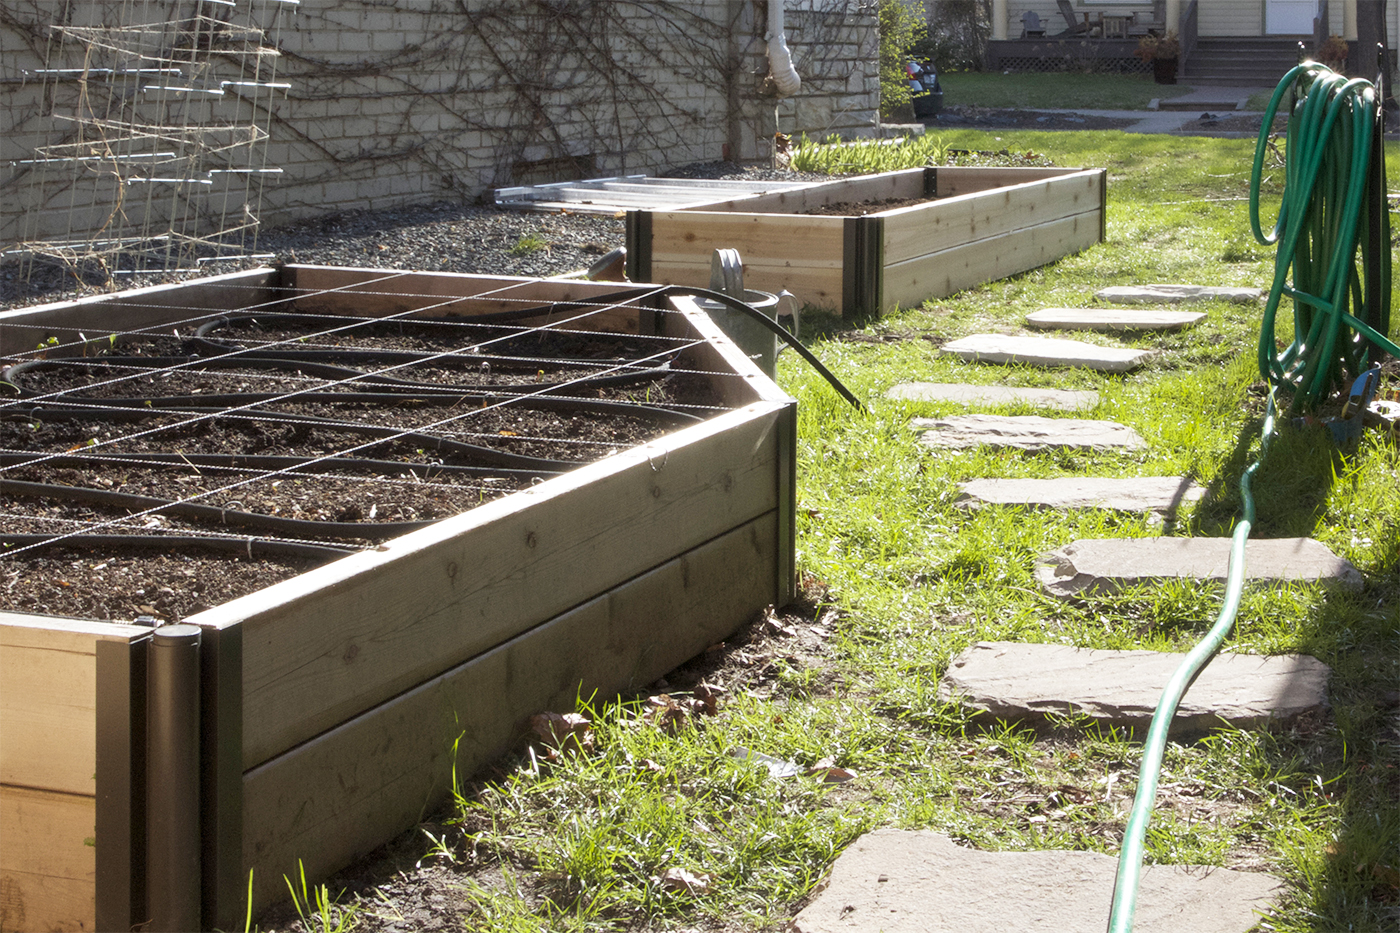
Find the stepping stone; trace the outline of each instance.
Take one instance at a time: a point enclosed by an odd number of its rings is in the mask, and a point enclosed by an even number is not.
[[[1027,322],[1030,326],[1043,329],[1116,331],[1177,331],[1193,325],[1206,318],[1206,313],[1200,312],[1125,309],[1094,309],[1048,308],[1028,314]]]
[[[1118,859],[1101,853],[1063,850],[984,851],[957,845],[946,835],[926,830],[879,829],[858,838],[837,859],[824,889],[792,922],[794,933],[1101,933],[1107,926]],[[1247,933],[1283,894],[1282,881],[1270,875],[1215,867],[1143,865],[1134,920],[1134,933]]]
[[[1223,537],[1197,538],[1158,537],[1131,539],[1081,539],[1042,557],[1035,571],[1041,586],[1050,594],[1066,598],[1112,593],[1125,588],[1172,578],[1184,578],[1223,582],[1227,575],[1231,539]],[[1252,539],[1246,544],[1246,580],[1293,581],[1328,581],[1356,590],[1364,583],[1358,569],[1316,540],[1308,538],[1283,538],[1279,539]]]
[[[1006,405],[1023,403],[1039,407],[1072,410],[1097,406],[1099,396],[1097,392],[989,385],[946,384],[918,382],[901,384],[891,387],[886,394],[889,399],[919,401],[945,401],[968,404]]]
[[[1092,650],[1063,645],[984,642],[967,649],[955,659],[938,687],[943,701],[959,701],[983,718],[1043,724],[1050,714],[1083,713],[1105,725],[1146,729],[1160,699],[1161,691],[1184,660],[1186,654],[1137,650]],[[1205,667],[1183,697],[1169,730],[1173,735],[1205,733],[1227,722],[1238,729],[1289,723],[1308,713],[1319,713],[1327,708],[1328,666],[1307,655],[1258,656],[1220,653]]]
[[[1127,348],[1107,347],[1071,340],[1026,336],[1015,336],[992,334],[977,334],[946,343],[941,349],[970,362],[1019,363],[1046,366],[1080,366],[1102,371],[1125,372],[1138,367],[1151,355],[1150,351]]]
[[[1204,488],[1184,477],[1064,477],[1049,479],[978,479],[959,484],[964,494],[953,504],[967,508],[975,508],[985,504],[1016,505],[1060,509],[1095,508],[1140,512],[1150,511],[1169,512],[1184,502],[1198,501],[1204,493]]]
[[[1234,287],[1219,287],[1178,284],[1152,284],[1143,286],[1111,286],[1095,292],[1095,297],[1105,301],[1124,303],[1174,303],[1220,299],[1245,303],[1262,300],[1265,291],[1258,288]]]
[[[1119,423],[1103,420],[1075,419],[1054,419],[1037,416],[1002,416],[975,414],[942,418],[916,418],[911,420],[911,427],[921,432],[920,443],[932,448],[969,448],[984,445],[1035,450],[1054,448],[1122,449],[1132,450],[1146,448],[1146,443],[1135,431]]]

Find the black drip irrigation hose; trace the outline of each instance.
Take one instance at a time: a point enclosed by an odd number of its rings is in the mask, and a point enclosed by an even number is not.
[[[768,329],[795,351],[825,379],[836,391],[859,411],[865,412],[863,404],[805,345],[774,320],[743,301],[721,292],[696,287],[672,285],[653,291],[649,295],[698,297],[713,300],[748,317]]]
[[[112,508],[123,508],[172,516],[209,520],[218,524],[251,528],[303,538],[323,537],[336,538],[383,538],[392,537],[430,525],[434,521],[361,522],[336,522],[296,519],[116,491],[5,479],[3,486],[5,493],[12,496],[90,503]]]
[[[400,442],[475,459],[478,465],[429,464],[346,457],[101,451],[50,453],[0,452],[0,466],[13,467],[29,464],[114,464],[319,473],[338,471],[412,476],[429,479],[436,475],[512,476],[532,483],[580,465],[576,462],[525,456],[426,433],[299,414],[280,413],[261,407],[282,402],[481,407],[499,403],[554,412],[618,415],[672,423],[700,422],[701,417],[662,406],[549,395],[566,389],[575,392],[634,385],[670,378],[676,352],[656,364],[617,370],[617,361],[548,360],[552,368],[611,369],[610,373],[547,383],[500,385],[477,391],[369,372],[345,364],[497,366],[499,372],[528,372],[539,360],[489,354],[354,348],[321,349],[248,347],[215,339],[210,335],[241,321],[262,325],[349,322],[354,327],[390,323],[383,320],[277,313],[219,317],[201,326],[185,344],[193,354],[173,357],[104,356],[93,359],[93,366],[160,371],[234,366],[242,370],[267,370],[354,383],[371,391],[325,391],[143,397],[82,398],[81,389],[48,393],[24,388],[25,375],[83,364],[76,360],[32,360],[0,371],[0,386],[33,405],[13,404],[3,418],[33,421],[142,422],[191,414],[216,421],[247,421],[304,426]],[[149,496],[57,484],[5,480],[4,491],[13,496],[52,499],[175,516],[303,538],[383,539],[424,527],[434,522],[331,522],[287,518]],[[226,535],[137,535],[76,533],[63,535],[13,534],[0,536],[0,547],[161,548],[184,546],[255,556],[331,558],[354,552],[355,547]],[[808,349],[775,321],[741,300],[707,289],[670,286],[660,289],[631,289],[589,298],[589,304],[626,302],[642,297],[682,295],[713,300],[760,323],[801,356],[859,411],[864,406]],[[577,301],[472,316],[471,324],[500,324],[573,312]],[[437,319],[411,319],[413,325],[454,322]],[[503,341],[529,336],[528,329]]]
[[[0,553],[9,548],[45,549],[66,547],[97,550],[143,548],[158,548],[166,551],[191,547],[226,553],[245,555],[250,558],[265,557],[292,557],[324,560],[340,558],[363,549],[350,546],[341,547],[323,544],[250,537],[202,535],[131,535],[81,534],[61,535],[0,533]]]

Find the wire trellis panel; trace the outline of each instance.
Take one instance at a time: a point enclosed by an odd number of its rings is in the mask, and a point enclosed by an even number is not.
[[[51,125],[44,140],[12,167],[22,174],[29,205],[13,252],[27,262],[40,258],[58,262],[88,278],[196,267],[203,263],[255,254],[263,186],[282,171],[266,161],[269,127],[277,103],[289,86],[278,78],[278,39],[283,20],[296,9],[297,0],[127,0],[82,4],[68,0],[49,27],[43,67],[25,73],[25,79],[39,83]]]

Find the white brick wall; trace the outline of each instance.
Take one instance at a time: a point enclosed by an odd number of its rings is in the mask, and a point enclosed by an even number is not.
[[[302,0],[297,13],[281,25],[277,79],[293,85],[286,97],[275,97],[267,163],[285,171],[262,192],[261,219],[267,225],[326,211],[478,196],[512,181],[518,163],[591,155],[599,174],[652,172],[693,161],[720,159],[726,147],[734,159],[766,158],[777,103],[765,81],[768,69],[763,38],[768,3],[749,0],[582,0],[572,3],[421,0],[395,5],[369,0]],[[797,98],[777,105],[782,132],[859,135],[873,130],[878,101],[874,0],[788,0],[786,19],[790,47],[804,87]],[[20,72],[40,65],[32,39],[12,22],[43,28],[44,5],[25,0],[0,0],[0,90],[0,139],[5,159],[16,158],[21,133],[52,132],[53,122],[35,115],[32,90],[19,84]],[[0,250],[17,241],[29,190],[16,170],[0,165]],[[88,0],[89,15],[118,16],[118,0]]]

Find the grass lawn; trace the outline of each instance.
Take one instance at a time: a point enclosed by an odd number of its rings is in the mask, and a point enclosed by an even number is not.
[[[1006,108],[1052,109],[1147,110],[1150,101],[1157,98],[1166,99],[1188,93],[1192,89],[1185,85],[1158,85],[1148,76],[1110,75],[1067,73],[1008,74],[973,72],[940,73],[939,82],[945,93],[945,104]]]
[[[1227,534],[1237,510],[1237,480],[1258,445],[1260,402],[1253,392],[1259,308],[1216,303],[1197,329],[1129,341],[1160,352],[1144,370],[1128,376],[970,365],[940,356],[939,343],[973,332],[1017,329],[1024,314],[1041,307],[1092,304],[1101,285],[1164,282],[1260,286],[1270,275],[1272,252],[1249,238],[1246,199],[1253,142],[1112,133],[942,132],[947,147],[1045,152],[1063,165],[1109,169],[1107,242],[1046,267],[858,325],[814,315],[813,349],[869,406],[858,414],[790,353],[780,360],[780,383],[800,400],[798,568],[820,603],[813,623],[769,633],[758,679],[730,685],[713,716],[681,718],[673,729],[644,700],[579,708],[592,720],[593,749],[547,764],[530,755],[503,776],[463,790],[458,822],[436,851],[463,869],[474,926],[496,930],[778,930],[855,836],[881,826],[936,829],[965,844],[996,850],[1067,848],[1115,854],[1138,778],[1139,747],[1129,736],[1069,722],[1046,735],[1011,726],[976,729],[958,707],[938,700],[935,685],[956,653],[979,641],[1000,639],[1106,648],[1188,649],[1212,623],[1223,588],[1174,583],[1079,605],[1042,596],[1031,574],[1036,555],[1082,537]],[[1400,916],[1400,581],[1400,450],[1374,430],[1346,456],[1332,450],[1319,430],[1288,430],[1276,440],[1256,484],[1259,537],[1312,535],[1361,568],[1368,582],[1359,594],[1310,585],[1249,586],[1227,651],[1312,654],[1332,667],[1331,713],[1319,721],[1271,731],[1219,731],[1201,740],[1169,744],[1146,860],[1269,871],[1283,878],[1287,890],[1269,931],[1395,930]],[[1024,453],[979,450],[932,453],[916,444],[908,419],[960,411],[956,406],[885,401],[889,386],[912,380],[1097,388],[1102,401],[1084,416],[1126,422],[1149,442],[1145,453]],[[975,477],[1183,474],[1208,486],[1209,498],[1165,528],[1145,518],[1113,513],[954,508],[958,482]],[[776,777],[740,749],[856,778],[829,786],[805,776]],[[1267,192],[1276,204],[1282,172],[1274,171]],[[961,76],[949,76],[949,94],[962,94]]]

